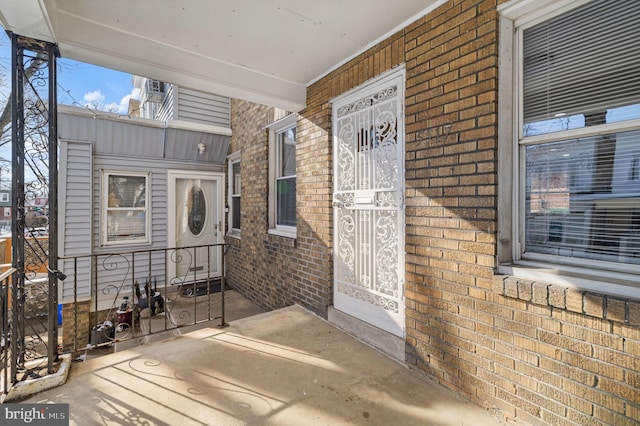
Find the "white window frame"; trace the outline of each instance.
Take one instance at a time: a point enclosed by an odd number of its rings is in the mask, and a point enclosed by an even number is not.
[[[269,221],[269,233],[271,234],[283,236],[291,238],[296,238],[297,234],[297,226],[286,226],[277,224],[277,199],[276,182],[279,177],[278,172],[280,160],[279,156],[280,152],[278,145],[278,136],[288,130],[297,127],[297,114],[293,113],[275,122],[268,126],[269,136],[269,190],[268,199]]]
[[[10,200],[9,193],[0,193],[0,202],[9,202]]]
[[[591,259],[563,258],[560,264],[555,257],[542,255],[530,255],[523,258],[524,242],[524,206],[521,198],[525,191],[523,174],[525,165],[524,157],[520,152],[528,143],[553,142],[598,133],[615,133],[639,128],[640,120],[635,120],[598,126],[597,130],[584,128],[540,135],[522,140],[522,104],[523,100],[522,63],[522,36],[523,30],[565,12],[585,4],[591,0],[512,0],[497,7],[500,15],[499,73],[498,168],[499,183],[498,190],[498,272],[530,280],[547,282],[564,286],[636,298],[640,297],[638,281],[637,265],[617,264],[614,271],[611,267],[612,263],[595,261]]]
[[[228,212],[228,220],[229,228],[228,235],[233,237],[240,238],[241,234],[241,228],[233,228],[233,221],[234,207],[233,198],[236,197],[241,199],[241,188],[239,193],[234,195],[234,188],[235,184],[234,180],[233,165],[241,163],[241,152],[237,151],[227,157],[228,163],[228,196],[227,200]]]
[[[103,170],[101,184],[101,205],[100,224],[101,246],[141,245],[146,245],[151,244],[151,189],[150,191],[151,179],[150,172],[144,172],[121,170]],[[120,176],[143,177],[145,180],[145,203],[144,207],[109,207],[109,176]],[[107,222],[108,212],[117,210],[137,210],[145,212],[145,234],[143,238],[128,240],[108,241],[107,227]]]

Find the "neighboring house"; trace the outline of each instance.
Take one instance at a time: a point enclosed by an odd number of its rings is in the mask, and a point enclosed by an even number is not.
[[[11,204],[12,206],[11,194],[11,190],[0,190],[0,227],[5,229],[10,230],[12,221]]]
[[[172,263],[174,271],[165,271],[167,258],[161,250],[169,247],[179,247],[222,243],[222,235],[218,230],[224,214],[224,169],[231,132],[229,126],[209,125],[194,121],[175,120],[169,117],[164,121],[136,118],[72,107],[58,106],[58,130],[60,143],[59,236],[60,257],[79,257],[75,264],[73,259],[63,260],[61,269],[74,276],[60,284],[60,303],[67,304],[73,300],[75,288],[80,302],[89,305],[91,293],[98,290],[98,310],[110,308],[121,301],[114,296],[124,289],[130,294],[133,281],[146,282],[149,277],[158,277],[158,286],[175,284],[166,277],[186,276],[190,270],[204,270],[205,255],[189,264],[178,261]],[[160,249],[151,255],[148,262],[134,263],[131,256],[116,256],[120,253]],[[115,267],[93,268],[87,255],[115,255],[108,259]],[[220,276],[219,261],[212,261],[210,275]],[[98,289],[90,289],[92,273],[98,285]],[[184,205],[189,205],[188,217],[182,217]],[[119,289],[118,293],[105,290],[111,287]],[[194,226],[193,219],[196,215],[200,218]],[[229,112],[229,102],[227,98],[227,116]]]
[[[640,61],[636,48],[640,43],[640,3],[596,1],[449,1],[308,84],[306,109],[295,114],[239,100],[231,102],[233,132],[227,165],[229,211],[227,277],[233,288],[270,310],[298,303],[419,371],[512,419],[535,424],[638,424],[640,417]]]
[[[205,93],[142,77],[134,76],[133,81],[134,87],[140,89],[140,103],[135,115],[141,117],[160,121],[177,120],[227,128],[231,128],[229,102],[229,98],[213,94]]]

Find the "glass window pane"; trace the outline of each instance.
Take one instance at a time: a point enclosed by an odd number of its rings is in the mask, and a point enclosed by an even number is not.
[[[640,131],[602,135],[526,147],[525,253],[539,253],[625,263],[640,264]]]
[[[112,174],[106,174],[107,186],[106,201],[106,224],[104,224],[104,242],[148,242],[147,228],[146,195],[147,177],[138,175]]]
[[[233,193],[235,195],[239,195],[241,192],[241,181],[240,168],[240,164],[241,163],[237,162],[232,165]]]
[[[281,154],[279,176],[292,176],[296,174],[296,163],[295,165],[296,158],[295,154],[296,148],[295,149],[296,137],[296,129],[294,128],[284,132],[279,135],[280,151]]]
[[[110,175],[108,179],[109,196],[108,201],[108,207],[145,207],[145,190],[146,178],[143,176],[134,176]]]
[[[112,210],[107,212],[107,242],[135,240],[144,239],[146,234],[146,215],[144,210]]]
[[[296,179],[295,178],[285,178],[277,180],[277,224],[285,226],[296,226]]]
[[[241,229],[241,205],[240,200],[242,199],[238,196],[234,196],[233,198],[232,196],[232,223],[231,227],[235,229]]]
[[[189,229],[194,236],[200,235],[203,231],[207,220],[207,204],[203,190],[194,184],[188,196],[187,209],[187,219]]]

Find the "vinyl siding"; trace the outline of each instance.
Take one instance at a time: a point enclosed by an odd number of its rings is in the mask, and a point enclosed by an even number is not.
[[[137,119],[133,120],[114,116],[95,117],[81,111],[76,114],[62,112],[59,116],[58,125],[61,140],[77,141],[64,143],[61,154],[62,196],[64,209],[60,219],[65,221],[62,253],[67,256],[98,255],[90,266],[89,258],[79,258],[77,264],[81,268],[74,274],[73,260],[65,260],[63,270],[69,277],[62,287],[61,298],[73,298],[73,285],[77,285],[79,298],[87,298],[91,295],[90,282],[91,270],[95,274],[98,284],[97,292],[98,298],[107,302],[111,299],[114,304],[120,301],[123,292],[130,293],[132,284],[138,281],[142,287],[149,278],[157,277],[158,287],[163,286],[166,266],[167,226],[167,170],[223,172],[229,136],[187,129],[166,127],[163,123]],[[101,246],[101,207],[103,203],[101,192],[102,174],[105,171],[149,173],[148,188],[150,224],[150,243]],[[198,143],[205,143],[208,149],[201,155],[198,150]],[[155,250],[151,253],[130,253],[139,250]]]
[[[167,218],[168,190],[167,170],[185,169],[185,164],[176,161],[144,160],[129,157],[96,155],[94,159],[93,190],[93,253],[103,255],[98,260],[97,276],[99,285],[98,290],[107,295],[119,288],[126,288],[137,281],[142,285],[150,277],[156,277],[158,286],[164,286],[165,264],[165,253],[163,249],[167,248],[168,240]],[[103,171],[149,173],[148,185],[150,186],[149,196],[151,229],[150,244],[124,244],[101,246],[101,211],[103,204],[101,189]],[[196,167],[189,165],[188,171],[199,171],[222,172],[222,166],[204,165]],[[129,252],[140,250],[156,250],[152,253],[136,254],[135,258]],[[127,253],[116,255],[112,253]]]
[[[179,92],[177,106],[177,110],[173,118],[179,120],[189,121],[228,128],[231,128],[230,117],[230,102],[229,98],[217,95],[204,93],[185,88],[179,88]]]
[[[62,227],[60,231],[61,239],[59,248],[60,256],[86,256],[91,253],[91,231],[92,227],[91,204],[86,201],[90,200],[92,176],[91,144],[84,142],[61,142],[61,148],[60,161],[61,165],[60,182],[62,183],[60,191],[60,223]],[[77,260],[66,259],[62,261],[61,269],[69,278],[60,283],[59,297],[62,302],[73,298],[74,286],[77,286],[78,296],[82,298],[90,296],[90,261],[88,256]]]
[[[178,90],[177,86],[171,85],[166,85],[168,88],[161,106],[159,110],[156,115],[156,119],[159,121],[167,121],[172,119],[174,115],[174,106],[175,102],[176,94]]]
[[[230,136],[199,130],[191,130],[183,126],[178,128],[166,123],[143,119],[129,119],[128,117],[105,113],[95,117],[83,109],[65,107],[58,117],[59,137],[64,140],[91,141],[93,145],[93,152],[97,155],[103,154],[141,159],[172,160],[191,162],[198,164],[211,164],[224,165],[226,158]],[[206,151],[201,154],[198,149],[199,143],[205,143]]]

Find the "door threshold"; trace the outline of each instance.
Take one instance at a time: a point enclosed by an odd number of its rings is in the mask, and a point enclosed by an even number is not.
[[[335,326],[339,328],[361,341],[373,347],[398,362],[404,365],[405,361],[405,341],[401,338],[336,309],[330,305],[328,312],[328,321]]]

